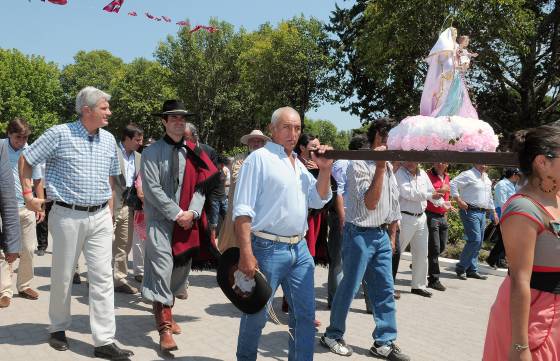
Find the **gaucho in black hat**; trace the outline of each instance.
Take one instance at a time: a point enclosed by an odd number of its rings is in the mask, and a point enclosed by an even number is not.
[[[184,104],[178,100],[166,100],[161,112],[152,114],[161,117],[165,132],[165,136],[143,151],[140,174],[143,184],[147,239],[145,245],[145,257],[142,296],[152,302],[157,326],[160,336],[160,348],[164,351],[176,350],[177,346],[171,335],[181,333],[179,326],[173,321],[171,310],[175,300],[175,295],[183,286],[190,271],[193,255],[209,257],[210,243],[206,217],[203,207],[206,197],[220,181],[219,172],[205,153],[193,143],[184,141],[183,136],[185,131],[186,117],[194,114],[186,110]]]

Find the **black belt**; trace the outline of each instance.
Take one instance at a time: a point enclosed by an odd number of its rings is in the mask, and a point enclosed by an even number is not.
[[[425,213],[421,212],[423,213],[414,213],[406,211],[402,211],[400,212],[411,216],[419,217],[423,215]]]
[[[560,272],[533,272],[531,276],[530,285],[531,288],[538,290],[555,294],[560,294]]]
[[[431,215],[433,217],[444,217],[445,215],[445,213],[438,213],[426,210],[425,213]]]
[[[479,211],[487,212],[486,211],[488,210],[485,208],[478,207],[468,204],[467,203],[468,207],[468,210]]]
[[[76,210],[81,211],[94,212],[105,207],[108,203],[107,201],[100,205],[90,206],[84,206],[69,204],[59,201],[55,201],[55,204],[62,206],[62,207]]]

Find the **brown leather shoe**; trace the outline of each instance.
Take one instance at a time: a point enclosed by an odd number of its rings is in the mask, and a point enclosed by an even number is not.
[[[19,292],[19,296],[26,299],[32,300],[36,300],[39,298],[39,294],[34,290],[30,288],[27,288]]]
[[[5,308],[9,306],[11,302],[11,298],[8,296],[4,296],[0,297],[0,308]]]
[[[174,340],[172,334],[172,324],[171,307],[158,302],[153,302],[153,308],[156,321],[156,325],[160,336],[160,347],[161,351],[166,352],[174,351],[178,349],[177,345]]]
[[[135,287],[128,285],[130,284],[125,283],[120,286],[115,287],[115,292],[123,293],[128,294],[134,294],[138,293],[138,289]]]

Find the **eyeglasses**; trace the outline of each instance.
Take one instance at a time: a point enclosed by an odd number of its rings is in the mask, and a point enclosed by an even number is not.
[[[546,155],[545,153],[545,157],[549,159],[551,159],[560,158],[560,155],[552,154],[554,153],[547,153]]]

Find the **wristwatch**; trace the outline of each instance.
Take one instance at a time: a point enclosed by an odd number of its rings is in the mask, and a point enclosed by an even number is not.
[[[525,345],[514,343],[512,346],[513,349],[518,352],[524,351],[524,350],[529,348],[529,346],[527,345]]]

